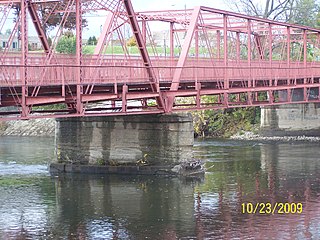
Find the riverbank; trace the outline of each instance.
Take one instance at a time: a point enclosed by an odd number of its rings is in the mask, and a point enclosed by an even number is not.
[[[22,121],[24,120],[1,122],[0,125],[0,136],[40,136],[53,137],[55,133],[55,119],[31,119],[33,120]]]
[[[26,121],[16,121],[0,122],[0,136],[35,136],[54,137],[55,131],[55,119],[34,119]],[[256,125],[252,131],[241,131],[228,137],[227,139],[239,140],[252,141],[269,141],[294,142],[298,141],[303,142],[320,142],[320,137],[306,136],[302,135],[294,136],[264,136],[259,134],[259,129]]]
[[[320,142],[320,137],[304,136],[305,135],[299,136],[263,136],[259,134],[253,132],[247,131],[242,131],[230,137],[230,139],[237,140],[256,141],[270,141],[289,142]]]

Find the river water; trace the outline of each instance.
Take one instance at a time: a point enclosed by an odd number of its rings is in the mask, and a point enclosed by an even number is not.
[[[47,170],[47,165],[53,157],[54,139],[48,138],[0,137],[0,239],[215,239],[320,239],[320,143],[265,143],[213,140],[196,141],[194,148],[195,157],[206,160],[207,174],[201,179],[184,179],[160,177],[124,176],[104,176],[74,175],[50,176]],[[269,204],[275,212],[269,214],[257,203]],[[290,203],[291,209],[284,209],[287,213],[279,211],[280,203]],[[250,204],[259,208],[254,214]]]

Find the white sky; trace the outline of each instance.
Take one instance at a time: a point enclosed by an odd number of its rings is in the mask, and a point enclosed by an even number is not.
[[[157,10],[178,9],[185,9],[185,7],[188,9],[194,8],[196,6],[205,6],[225,10],[229,10],[226,4],[225,5],[225,0],[147,0],[149,1],[143,0],[132,0],[133,7],[136,12],[143,11]],[[88,22],[88,26],[83,32],[83,38],[89,38],[89,36],[99,36],[100,32],[101,24],[102,26],[105,20],[105,17],[99,16],[101,17],[87,17]],[[161,24],[159,24],[158,31],[161,31]]]
[[[135,11],[142,11],[155,10],[176,9],[184,9],[186,4],[187,9],[188,8],[192,8],[195,6],[205,6],[219,9],[223,9],[227,10],[227,6],[225,5],[225,1],[221,0],[168,0],[151,0],[147,1],[143,0],[132,0],[133,8],[134,6]]]
[[[214,8],[228,10],[226,3],[225,5],[225,0],[132,0],[133,7],[135,11],[163,10],[172,9],[186,9],[184,8],[190,9],[196,6],[206,6]],[[83,38],[87,39],[90,36],[99,36],[100,34],[101,25],[103,25],[106,17],[99,14],[94,15],[96,16],[86,17],[88,22],[88,26],[83,32]],[[3,33],[9,28],[13,27],[12,19],[8,19],[6,25],[2,30]],[[36,33],[32,23],[29,20],[29,34],[35,36],[36,36]],[[157,29],[161,31],[163,29]]]

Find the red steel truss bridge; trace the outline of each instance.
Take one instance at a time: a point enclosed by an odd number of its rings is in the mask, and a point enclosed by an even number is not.
[[[201,6],[191,9],[136,12],[130,0],[14,0],[10,1],[0,0],[0,120],[52,117],[120,115],[133,114],[152,114],[182,111],[257,106],[297,103],[320,102],[319,90],[320,64],[320,30],[313,28],[268,20]],[[71,24],[69,34],[74,39],[75,53],[71,54],[58,53],[59,41]],[[96,27],[101,26],[96,46],[88,46],[83,35]],[[47,27],[55,20],[55,26]],[[6,31],[9,25],[11,31]],[[89,19],[100,19],[95,21]]]

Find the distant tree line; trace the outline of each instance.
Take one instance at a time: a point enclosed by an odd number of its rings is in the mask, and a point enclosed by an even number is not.
[[[95,36],[91,36],[93,37],[89,37],[87,44],[88,45],[97,45],[97,40]]]

